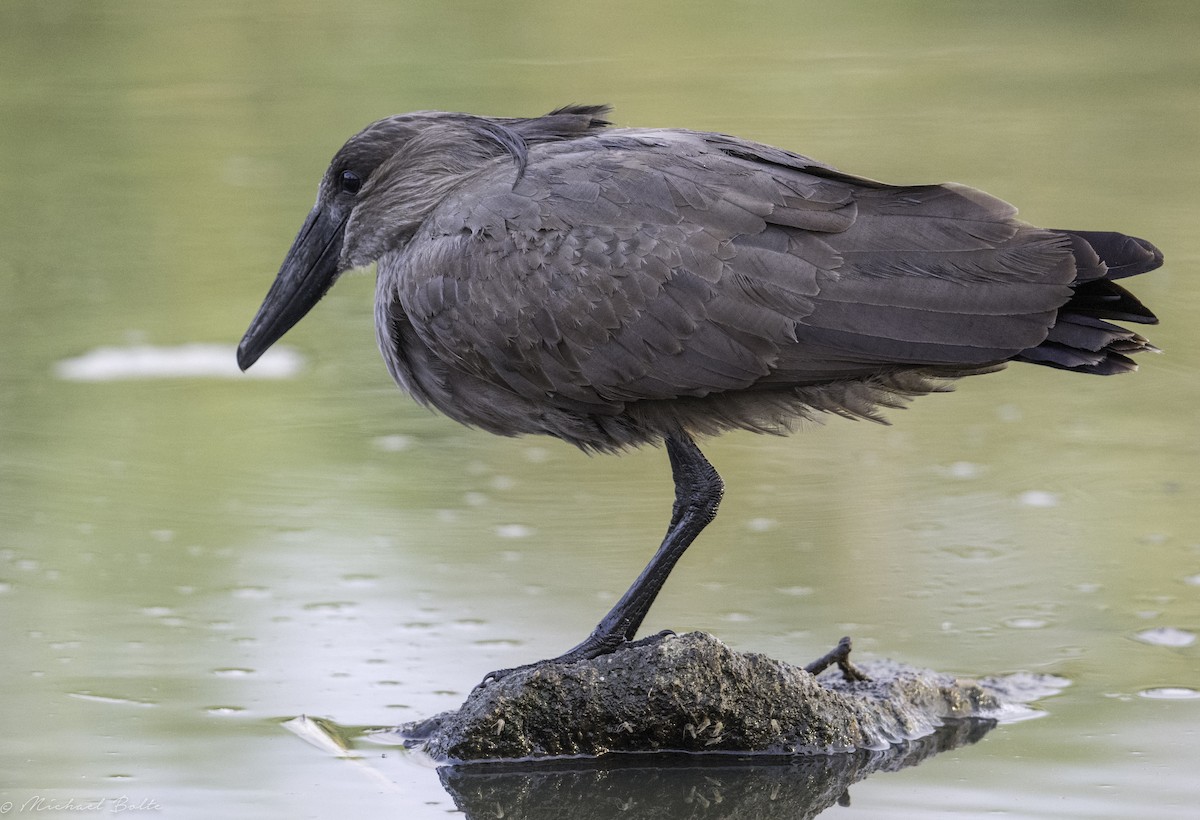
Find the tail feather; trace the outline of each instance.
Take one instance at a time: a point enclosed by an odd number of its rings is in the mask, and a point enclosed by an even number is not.
[[[1019,354],[1016,360],[1097,375],[1108,375],[1135,370],[1137,365],[1128,355],[1157,349],[1139,334],[1104,320],[1109,320],[1147,324],[1157,324],[1157,317],[1129,291],[1111,281],[1155,270],[1163,263],[1163,256],[1157,248],[1147,241],[1117,233],[1072,231],[1064,231],[1071,240],[1077,268],[1073,295],[1058,311],[1055,324],[1042,343]]]
[[[1077,260],[1081,245],[1103,262],[1106,269],[1105,278],[1112,280],[1123,278],[1154,270],[1163,264],[1163,254],[1149,241],[1115,232],[1099,232],[1063,230],[1061,232],[1071,236],[1076,248]]]
[[[1074,294],[1065,306],[1060,309],[1060,318],[1064,313],[1106,319],[1144,324],[1157,324],[1157,317],[1132,294],[1122,287],[1106,279],[1097,279],[1076,285]]]
[[[1094,352],[1055,343],[1044,343],[1022,353],[1017,359],[1025,362],[1096,375],[1110,375],[1137,370],[1137,364],[1126,355],[1108,350],[1102,350]]]

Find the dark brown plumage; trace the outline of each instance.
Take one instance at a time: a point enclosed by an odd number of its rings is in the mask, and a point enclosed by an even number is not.
[[[1114,280],[1158,268],[1163,257],[1150,243],[1121,234],[1041,229],[1017,220],[1013,206],[961,184],[894,186],[846,174],[797,154],[725,135],[678,130],[609,129],[605,107],[570,107],[534,119],[496,119],[440,112],[405,114],[374,123],[345,144],[324,176],[316,204],[238,352],[245,369],[312,307],[343,270],[378,262],[376,317],[381,350],[394,379],[417,399],[463,423],[504,435],[544,432],[588,450],[607,451],[665,440],[678,487],[672,532],[633,589],[591,637],[564,658],[598,653],[631,638],[672,564],[716,511],[721,482],[689,437],[735,428],[775,432],[819,411],[865,418],[961,376],[989,372],[1016,360],[1102,375],[1135,369],[1129,355],[1154,348],[1116,322],[1155,323],[1155,316]]]

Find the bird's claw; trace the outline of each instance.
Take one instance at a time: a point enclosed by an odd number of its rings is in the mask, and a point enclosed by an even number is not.
[[[515,673],[533,668],[552,661],[541,661],[510,668],[495,670],[486,674],[480,682],[476,685],[472,691],[473,694],[487,687],[489,684],[496,683]]]
[[[565,664],[595,656],[573,650],[559,657],[542,660],[509,668],[495,670],[485,675],[472,691],[473,694],[516,673],[532,670],[543,666]]]
[[[492,671],[486,675],[472,690],[472,694],[486,688],[489,684],[496,683],[513,674],[549,665],[563,665],[611,654],[625,648],[650,644],[676,635],[672,630],[663,630],[655,634],[635,641],[622,638],[615,640],[611,637],[598,638],[594,635],[589,639],[560,656],[514,667]]]

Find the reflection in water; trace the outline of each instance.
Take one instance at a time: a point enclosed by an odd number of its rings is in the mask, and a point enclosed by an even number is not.
[[[443,785],[469,820],[490,820],[497,818],[600,820],[604,818],[753,818],[759,820],[814,817],[834,804],[849,805],[849,786],[878,771],[896,771],[919,763],[940,752],[979,741],[996,723],[989,720],[951,721],[929,737],[884,750],[824,756],[782,757],[615,755],[598,760],[572,760],[546,764],[480,764],[442,767],[439,772]]]
[[[303,367],[302,357],[294,350],[282,347],[269,352],[275,355],[259,363],[264,365],[253,374],[244,374],[237,368],[232,348],[221,344],[192,343],[173,347],[141,345],[96,348],[80,356],[59,361],[55,365],[55,374],[63,380],[88,382],[162,378],[256,378],[279,379],[295,376]]]

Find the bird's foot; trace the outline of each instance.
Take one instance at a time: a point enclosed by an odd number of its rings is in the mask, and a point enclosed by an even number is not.
[[[635,646],[642,646],[676,634],[668,629],[654,635],[635,641],[630,640],[620,635],[601,635],[594,632],[583,642],[559,656],[505,669],[496,670],[485,675],[473,691],[478,691],[513,674],[551,665],[564,665],[584,660],[588,660]]]
[[[829,667],[835,665],[839,668],[845,680],[853,682],[863,682],[870,681],[869,677],[850,662],[851,640],[847,635],[841,639],[836,647],[817,660],[811,663],[804,668],[814,676],[819,674]]]

